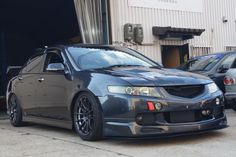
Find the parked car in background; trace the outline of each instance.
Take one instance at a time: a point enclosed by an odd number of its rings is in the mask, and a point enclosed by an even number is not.
[[[225,90],[224,79],[228,70],[232,68],[233,62],[235,61],[236,57],[236,52],[221,52],[223,53],[219,53],[202,56],[195,57],[191,59],[186,63],[177,68],[181,70],[197,73],[210,77],[225,94]]]
[[[9,81],[14,77],[18,75],[21,68],[21,66],[10,66],[7,68],[7,72],[5,73],[7,73],[6,77],[7,75],[6,83],[2,84],[1,88],[0,91],[1,89],[0,96],[0,109],[2,110],[6,110],[7,106],[6,105],[6,99],[5,95],[6,91],[6,87]]]
[[[6,109],[6,105],[5,96],[0,96],[0,109],[1,111]]]
[[[22,67],[23,66],[9,66],[7,69],[7,73],[6,71],[7,75],[7,81],[9,81],[14,77],[18,75]]]
[[[232,109],[236,111],[236,65],[234,62],[234,68],[230,69],[226,74],[225,79],[224,77],[225,91],[225,97],[227,101],[230,105]]]
[[[31,121],[45,124],[71,128],[84,140],[98,140],[105,136],[132,137],[141,137],[185,134],[221,129],[227,127],[227,120],[224,110],[223,95],[214,82],[207,77],[174,69],[165,69],[152,60],[133,50],[126,48],[108,46],[86,45],[76,45],[72,46],[57,46],[49,48],[29,59],[17,77],[13,78],[8,85],[7,93],[8,113],[10,117],[10,121],[13,126],[18,126],[22,125],[23,121]]]

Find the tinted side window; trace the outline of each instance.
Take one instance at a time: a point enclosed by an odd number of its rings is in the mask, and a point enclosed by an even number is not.
[[[44,56],[43,58],[43,55],[39,56],[38,56],[28,61],[27,66],[26,66],[22,69],[22,73],[40,73],[41,71],[43,60]]]
[[[233,63],[236,58],[236,55],[231,55],[227,57],[222,63],[222,65],[226,64],[230,66],[231,67]]]
[[[21,73],[27,73],[27,66],[25,65],[21,70],[20,74]]]
[[[232,69],[235,69],[236,67],[236,59],[235,57],[233,64],[231,66]]]
[[[48,53],[46,58],[44,67],[44,71],[46,71],[46,69],[49,64],[56,63],[63,63],[63,59],[62,58],[59,54],[55,53]]]

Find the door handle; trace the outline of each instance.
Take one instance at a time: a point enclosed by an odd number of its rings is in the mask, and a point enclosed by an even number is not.
[[[39,78],[38,81],[40,82],[42,82],[46,79],[42,78]]]
[[[19,75],[18,80],[22,81],[23,79],[24,78],[20,76]]]

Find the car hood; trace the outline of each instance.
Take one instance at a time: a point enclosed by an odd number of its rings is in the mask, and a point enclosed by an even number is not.
[[[208,72],[204,71],[188,71],[190,72],[198,74],[204,75]]]
[[[140,86],[146,85],[147,86],[169,86],[190,85],[195,85],[212,83],[212,80],[211,80],[207,77],[200,75],[196,74],[174,69],[159,69],[144,67],[135,67],[131,68],[118,68],[108,69],[100,71],[100,72],[108,74],[113,76],[122,78],[124,80],[128,81],[130,84]]]

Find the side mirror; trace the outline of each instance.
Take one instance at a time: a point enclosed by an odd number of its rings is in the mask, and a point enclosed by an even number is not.
[[[53,72],[64,72],[65,70],[65,66],[61,63],[52,63],[48,65],[46,69],[46,71]]]
[[[230,69],[230,65],[228,64],[225,64],[221,65],[219,69],[219,73],[225,73]]]

